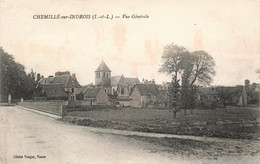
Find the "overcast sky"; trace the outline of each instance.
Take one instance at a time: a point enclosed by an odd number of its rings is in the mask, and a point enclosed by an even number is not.
[[[159,83],[170,80],[170,77],[158,72],[161,62],[161,56],[165,45],[172,43],[184,46],[190,51],[203,50],[211,54],[216,63],[216,74],[213,85],[232,85],[243,84],[245,79],[259,83],[259,79],[255,71],[260,65],[260,2],[255,0],[218,0],[214,1],[194,0],[174,1],[161,0],[155,1],[115,1],[105,2],[90,0],[62,0],[58,1],[50,0],[36,0],[32,1],[18,0],[0,0],[0,45],[8,52],[14,55],[16,61],[24,65],[27,71],[33,70],[46,76],[53,75],[57,71],[68,71],[75,73],[81,85],[85,85],[94,81],[94,71],[103,59],[112,71],[112,76],[124,74],[125,76],[152,79]],[[106,14],[122,16],[124,14],[150,15],[148,19],[117,19],[107,20],[103,19],[95,20],[84,19],[80,20],[60,19],[56,20],[48,19],[33,19],[34,14],[58,14],[62,15],[81,14],[101,15]]]

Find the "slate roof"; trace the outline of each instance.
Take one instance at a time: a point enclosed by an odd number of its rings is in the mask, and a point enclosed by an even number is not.
[[[137,78],[133,78],[125,77],[122,75],[120,76],[115,76],[111,77],[111,85],[114,86],[118,85],[129,86],[134,86],[136,84],[140,83],[139,79]]]
[[[54,78],[55,77],[51,76],[47,78],[43,78],[39,80],[39,83],[43,84],[47,83],[45,84],[50,84]]]
[[[198,91],[200,94],[209,95],[214,95],[218,94],[215,87],[199,87]]]
[[[41,86],[46,94],[46,97],[49,98],[67,98],[68,96],[64,90],[62,84],[42,84]]]
[[[140,82],[138,78],[125,78],[125,83],[129,86],[134,86],[135,84],[139,84]]]
[[[166,101],[165,99],[160,93],[156,85],[154,84],[135,84],[135,86],[138,90],[141,96],[146,95],[150,95],[155,96],[156,99],[160,101]]]
[[[111,72],[111,71],[105,63],[106,62],[102,61],[98,68],[97,68],[95,72],[103,71],[107,71]]]
[[[61,75],[63,76],[58,76],[45,78],[41,79],[40,82],[42,84],[63,84],[61,85],[65,88],[77,88],[81,87],[77,80],[77,79],[74,78],[70,75]]]
[[[230,99],[231,103],[236,103],[239,99],[243,91],[243,86],[235,86],[233,87],[203,87],[199,88],[199,93],[205,95],[214,95],[218,96],[219,93],[218,92],[224,92],[222,93],[227,94],[231,96]],[[223,88],[223,91],[222,90]]]
[[[113,86],[118,85],[119,82],[123,76],[124,75],[120,75],[118,76],[112,76],[111,79],[111,85]]]
[[[101,89],[102,88],[89,88],[84,92],[83,93],[85,98],[96,98],[98,94]]]

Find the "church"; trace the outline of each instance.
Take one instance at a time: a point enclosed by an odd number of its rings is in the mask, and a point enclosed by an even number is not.
[[[122,106],[129,106],[130,104],[130,99],[129,95],[135,84],[139,84],[140,82],[138,78],[124,77],[124,75],[115,76],[111,76],[111,71],[104,61],[102,61],[100,65],[98,67],[95,72],[95,84],[96,88],[103,88],[107,94],[110,98],[111,101],[113,101]]]

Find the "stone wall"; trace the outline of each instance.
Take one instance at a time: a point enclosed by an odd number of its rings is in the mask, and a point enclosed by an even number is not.
[[[51,100],[49,101],[28,101],[20,102],[19,101],[18,106],[26,107],[28,108],[37,110],[53,114],[60,115],[61,109],[62,106],[64,105],[68,105],[68,101],[57,100],[53,101]]]

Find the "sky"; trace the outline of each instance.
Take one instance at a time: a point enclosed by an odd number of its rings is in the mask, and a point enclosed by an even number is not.
[[[185,47],[189,51],[204,50],[214,58],[216,65],[216,75],[213,79],[212,85],[242,85],[245,79],[249,79],[251,83],[255,82],[260,83],[260,79],[255,70],[260,67],[260,1],[254,0],[195,0],[186,0],[180,1],[170,0],[138,0],[128,1],[112,0],[108,1],[80,0],[36,0],[32,1],[26,0],[0,0],[0,45],[7,52],[13,55],[16,61],[24,65],[27,72],[33,70],[42,74],[46,77],[53,75],[58,71],[69,71],[75,75],[82,86],[94,82],[95,76],[94,72],[103,59],[111,70],[113,76],[122,74],[126,77],[138,77],[140,81],[144,78],[150,80],[154,78],[157,84],[166,81],[170,81],[171,77],[157,71],[162,63],[161,57],[165,46],[172,43]],[[120,18],[106,19],[33,19],[33,15],[47,15],[47,14],[67,16],[74,15],[99,15],[120,16]],[[150,18],[131,18],[132,14],[141,15],[148,15]],[[123,13],[131,17],[127,19],[122,18]]]

